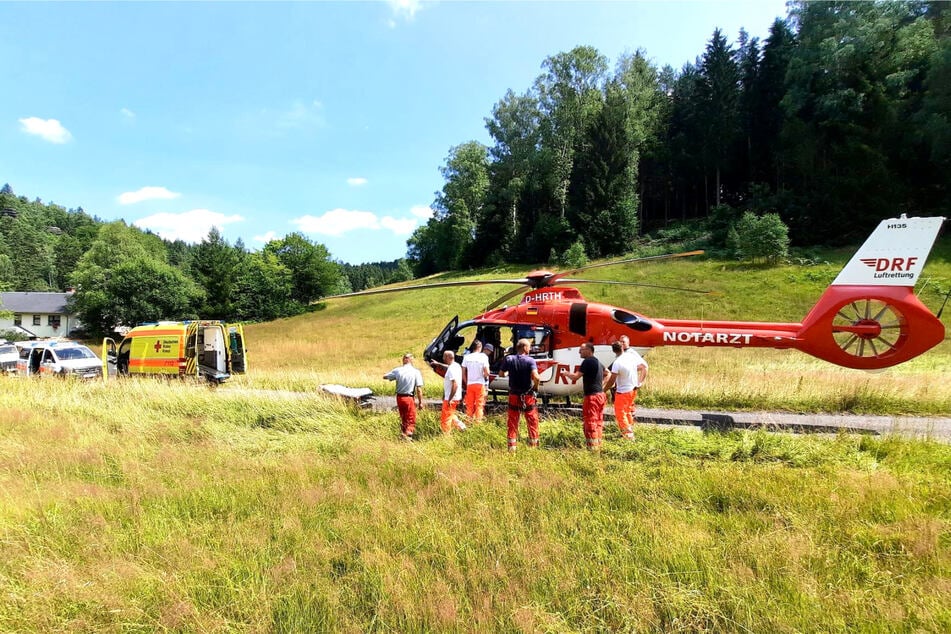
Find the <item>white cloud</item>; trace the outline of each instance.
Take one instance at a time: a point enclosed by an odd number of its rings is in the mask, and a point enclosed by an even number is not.
[[[427,220],[434,216],[434,211],[428,206],[424,206],[421,205],[417,206],[413,206],[410,211],[415,216],[423,220]]]
[[[416,220],[412,218],[398,219],[388,216],[386,216],[381,219],[380,223],[382,227],[388,229],[397,235],[411,235],[418,224]]]
[[[206,209],[194,209],[180,213],[170,213],[166,212],[154,214],[134,221],[134,225],[142,229],[148,229],[168,240],[181,240],[191,243],[197,243],[207,236],[212,226],[221,229],[224,225],[244,221],[243,217],[239,215],[227,216],[223,214]]]
[[[295,225],[304,233],[325,235],[334,237],[338,237],[346,233],[362,229],[377,230],[386,229],[397,235],[409,235],[417,225],[417,220],[410,218],[398,219],[390,216],[378,217],[374,212],[338,208],[329,211],[319,216],[307,215],[293,219],[291,223]]]
[[[421,10],[423,6],[422,0],[385,0],[390,7],[393,14],[396,18],[401,18],[410,21],[415,17],[415,14]],[[395,20],[390,20],[389,24],[391,27],[395,26]]]
[[[368,179],[361,177],[352,177],[347,179],[347,184],[354,187],[362,186],[368,184]]]
[[[38,136],[51,143],[62,144],[66,143],[72,139],[72,135],[57,119],[41,119],[36,117],[18,119],[23,131],[28,134]]]
[[[124,118],[129,119],[135,119],[136,115],[134,112],[126,108],[121,108],[120,111]]]
[[[133,192],[124,192],[118,196],[118,202],[123,205],[132,204],[149,200],[165,200],[174,199],[180,197],[180,193],[173,192],[164,187],[147,186]]]
[[[291,220],[302,232],[309,233],[336,236],[358,229],[380,229],[380,224],[376,215],[371,212],[338,208],[329,211],[320,216],[307,215]]]
[[[252,237],[253,241],[262,243],[266,244],[275,239],[277,234],[273,231],[267,231],[265,234]]]

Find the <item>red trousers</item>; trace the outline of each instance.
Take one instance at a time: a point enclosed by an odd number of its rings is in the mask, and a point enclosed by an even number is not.
[[[603,435],[603,418],[606,401],[606,395],[602,392],[584,396],[583,405],[583,429],[587,448],[592,450],[600,448]]]
[[[616,420],[621,434],[626,438],[633,438],[633,429],[634,419],[633,415],[637,390],[636,389],[630,392],[624,393],[619,392],[615,394],[614,409]]]
[[[397,405],[401,421],[401,433],[405,436],[412,436],[415,431],[417,413],[415,401],[414,397],[410,395],[397,395]]]
[[[486,399],[486,386],[483,384],[477,384],[469,383],[466,389],[465,402],[466,412],[473,420],[477,422],[482,420],[484,416],[484,410]]]
[[[517,446],[520,416],[524,411],[528,430],[528,445],[533,447],[539,445],[539,421],[536,397],[529,394],[523,395],[510,394],[508,402],[508,417],[507,421],[508,433],[508,443],[509,449],[513,449]]]
[[[464,430],[465,426],[458,417],[456,413],[460,401],[456,400],[443,400],[440,423],[442,432],[447,433],[451,432],[451,427],[454,425],[460,429]]]

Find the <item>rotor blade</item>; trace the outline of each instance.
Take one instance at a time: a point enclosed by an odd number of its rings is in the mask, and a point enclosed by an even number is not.
[[[642,283],[619,281],[597,280],[573,278],[561,278],[556,281],[554,285],[559,285],[579,283],[586,283],[633,286],[653,288],[702,294],[717,294],[717,292],[713,291],[680,287]]]
[[[549,285],[553,284],[558,279],[584,271],[609,266],[638,262],[646,262],[686,257],[705,254],[703,250],[696,250],[687,252],[625,259],[612,261],[589,265],[558,273],[549,280]]]
[[[530,290],[531,287],[527,285],[523,285],[523,286],[503,295],[487,306],[484,312],[488,312],[488,311],[493,309],[500,305],[510,298],[515,296],[528,290]]]
[[[523,277],[523,279],[501,280],[474,280],[462,281],[440,282],[429,284],[424,284],[391,288],[377,288],[343,294],[328,296],[321,298],[321,300],[379,294],[391,293],[412,290],[421,290],[444,287],[484,285],[489,284],[514,284],[525,285],[526,281]]]

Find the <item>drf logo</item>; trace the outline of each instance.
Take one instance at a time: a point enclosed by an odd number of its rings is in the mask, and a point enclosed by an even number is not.
[[[906,258],[862,258],[861,262],[870,268],[877,272],[890,271],[909,271],[917,262],[919,258],[915,257],[910,257]]]

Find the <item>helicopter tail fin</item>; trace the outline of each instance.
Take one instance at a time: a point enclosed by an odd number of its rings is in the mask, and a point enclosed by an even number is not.
[[[944,221],[942,217],[906,217],[903,213],[902,217],[883,220],[823,294],[803,322],[798,337],[800,344],[798,348],[816,357],[847,367],[872,370],[889,367],[911,359],[943,341],[945,333],[943,325],[914,294],[914,288]]]

